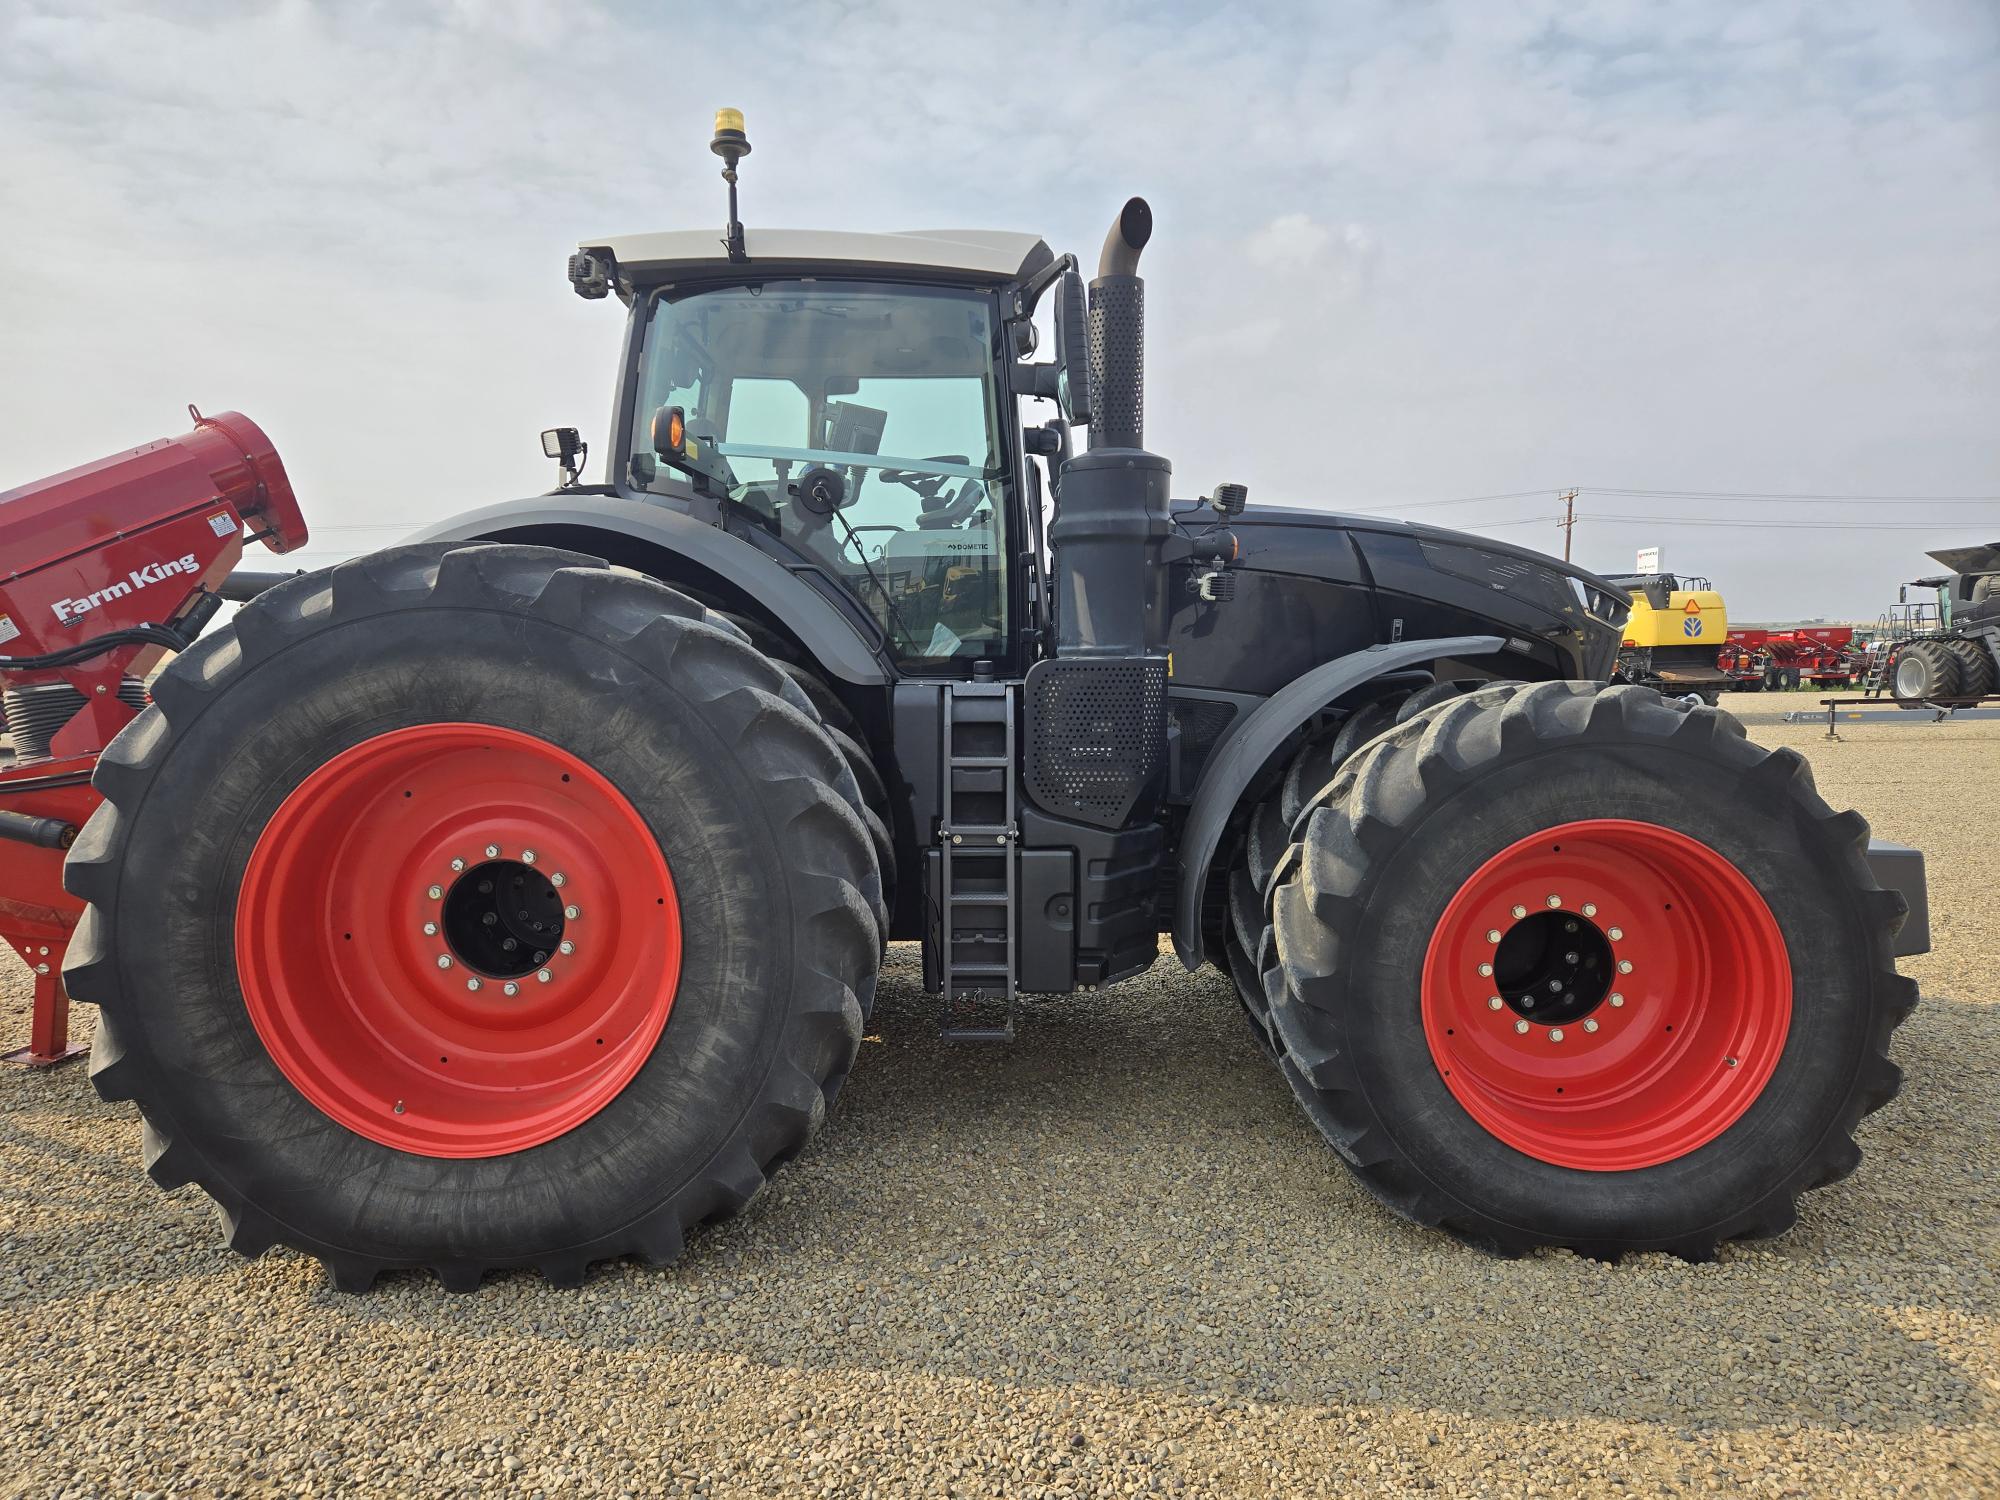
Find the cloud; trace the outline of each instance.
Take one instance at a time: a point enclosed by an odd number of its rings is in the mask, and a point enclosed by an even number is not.
[[[1125,3],[1057,12],[818,0],[733,11],[461,0],[327,5],[16,0],[0,23],[0,397],[15,482],[176,428],[181,402],[241,406],[275,432],[326,547],[386,542],[415,521],[547,485],[534,434],[558,421],[583,425],[599,453],[622,330],[615,305],[577,302],[561,273],[576,238],[623,229],[720,224],[723,197],[705,141],[715,105],[744,107],[757,150],[743,171],[750,221],[867,229],[955,223],[1033,229],[1087,254],[1125,193],[1146,192],[1161,226],[1148,254],[1151,436],[1193,494],[1223,477],[1250,481],[1258,498],[1356,507],[1563,485],[1929,494],[2000,493],[2000,20],[1986,0],[1918,5],[1523,0],[1523,4],[1277,3],[1183,10]],[[1670,546],[1729,584],[1738,614],[1873,612],[1925,547],[2000,528],[2000,506],[1901,511],[1936,534],[1671,529]],[[1577,536],[1587,560],[1622,566],[1646,525],[1589,523]],[[1523,518],[1504,503],[1412,513],[1486,525]],[[1542,521],[1498,533],[1552,543]],[[1226,431],[1227,451],[1182,445]]]

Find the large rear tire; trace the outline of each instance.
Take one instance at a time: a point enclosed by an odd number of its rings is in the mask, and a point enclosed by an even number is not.
[[[1957,658],[1961,668],[1959,696],[1981,698],[1994,694],[2000,671],[1983,639],[1955,638],[1944,643]]]
[[[70,889],[89,903],[64,972],[72,994],[101,1008],[91,1077],[104,1097],[137,1101],[146,1121],[148,1172],[166,1188],[195,1181],[218,1202],[229,1245],[250,1256],[281,1242],[321,1258],[342,1289],[364,1290],[382,1270],[430,1267],[449,1288],[471,1288],[488,1269],[526,1266],[573,1285],[592,1262],[627,1255],[669,1262],[691,1226],[739,1209],[817,1128],[854,1058],[878,974],[880,879],[854,779],[805,695],[756,648],[687,597],[572,554],[531,547],[428,545],[396,549],[280,585],[180,657],[156,683],[153,705],[104,754],[95,780],[106,801],[79,838],[68,867]]]
[[[1915,985],[1894,972],[1891,940],[1905,913],[1900,897],[1877,889],[1862,855],[1867,828],[1857,814],[1830,811],[1795,752],[1758,749],[1727,714],[1669,703],[1647,689],[1555,682],[1494,687],[1427,711],[1362,749],[1309,810],[1270,893],[1281,980],[1271,1008],[1286,1075],[1307,1113],[1374,1195],[1401,1215],[1506,1253],[1555,1244],[1601,1255],[1654,1248],[1698,1260],[1732,1237],[1776,1235],[1794,1221],[1797,1194],[1845,1175],[1858,1161],[1854,1124],[1896,1093],[1901,1075],[1885,1055],[1891,1031],[1915,1003]]]

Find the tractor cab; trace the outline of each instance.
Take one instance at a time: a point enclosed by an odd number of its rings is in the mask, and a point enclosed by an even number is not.
[[[834,580],[865,608],[903,670],[919,672],[1008,655],[1011,598],[1008,536],[1014,488],[1003,428],[995,355],[1000,317],[992,289],[974,286],[900,284],[851,261],[863,279],[846,279],[823,261],[808,275],[655,286],[638,295],[635,360],[622,481],[636,493],[694,505],[709,502],[735,527],[755,530]]]

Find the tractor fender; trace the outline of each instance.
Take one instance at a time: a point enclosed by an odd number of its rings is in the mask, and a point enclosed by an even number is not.
[[[412,541],[504,540],[535,543],[537,531],[560,530],[560,539],[547,544],[601,553],[611,562],[650,571],[618,555],[618,539],[669,552],[745,593],[802,642],[833,677],[862,686],[883,686],[892,680],[875,643],[829,598],[800,575],[725,530],[665,507],[606,494],[547,495],[487,506],[437,522],[412,537]],[[594,548],[584,531],[603,533],[607,545]]]
[[[1230,817],[1247,788],[1287,739],[1324,707],[1371,679],[1445,657],[1476,657],[1501,651],[1506,639],[1489,635],[1469,635],[1375,645],[1328,661],[1299,675],[1238,722],[1209,757],[1187,819],[1178,851],[1178,892],[1173,936],[1176,953],[1189,972],[1198,970],[1204,959],[1200,912],[1210,866]]]

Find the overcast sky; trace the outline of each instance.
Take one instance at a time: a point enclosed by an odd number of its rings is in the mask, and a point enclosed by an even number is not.
[[[277,440],[326,555],[388,544],[422,520],[548,487],[537,431],[573,423],[602,457],[621,309],[572,296],[563,261],[580,236],[720,223],[724,201],[706,139],[716,105],[745,109],[755,152],[743,168],[749,223],[884,230],[944,225],[1035,230],[1091,262],[1107,221],[1130,192],[1151,199],[1149,445],[1173,458],[1181,494],[1244,479],[1255,500],[1402,514],[1560,551],[1555,493],[1579,485],[1578,560],[1614,572],[1656,542],[1672,565],[1714,576],[1738,618],[1873,617],[1932,547],[2000,538],[2000,9],[1995,0],[1626,3],[958,6],[938,3],[591,6],[581,0],[327,5],[0,3],[0,484],[12,484],[186,427],[184,404],[246,410]],[[1929,497],[1864,503],[1613,495],[1611,490]]]

